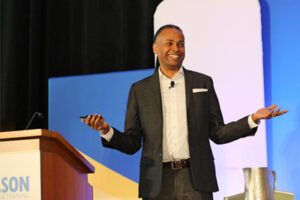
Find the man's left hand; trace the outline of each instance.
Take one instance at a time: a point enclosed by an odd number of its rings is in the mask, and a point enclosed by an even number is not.
[[[280,107],[276,110],[277,105],[275,104],[272,105],[266,108],[262,108],[257,111],[257,112],[252,115],[252,117],[253,121],[257,123],[260,119],[269,119],[275,117],[280,116],[288,112],[288,110],[280,111],[281,109]]]

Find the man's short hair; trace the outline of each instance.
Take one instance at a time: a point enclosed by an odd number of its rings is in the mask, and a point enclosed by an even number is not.
[[[168,24],[166,25],[165,25],[159,28],[155,34],[153,39],[153,43],[155,43],[158,36],[163,30],[168,29],[176,29],[183,33],[184,32],[180,29],[181,28],[177,26],[172,24]]]

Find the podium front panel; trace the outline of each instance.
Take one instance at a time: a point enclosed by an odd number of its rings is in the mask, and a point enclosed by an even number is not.
[[[29,140],[25,142],[16,140],[17,141],[2,141],[0,144],[0,200],[41,200],[41,175],[40,171],[41,165],[41,152],[30,147],[36,147],[40,141],[36,140]]]

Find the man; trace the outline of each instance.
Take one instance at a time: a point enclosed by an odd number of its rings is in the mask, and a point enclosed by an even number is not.
[[[125,121],[125,129],[124,134],[109,126],[103,116],[95,114],[82,121],[96,130],[101,130],[101,134],[103,146],[116,149],[127,154],[135,154],[143,145],[140,167],[139,196],[145,199],[190,200],[213,200],[212,193],[218,190],[215,172],[214,160],[210,146],[209,138],[218,144],[227,143],[237,139],[255,134],[260,119],[267,119],[284,114],[287,110],[280,112],[280,108],[275,111],[276,105],[261,109],[251,115],[225,125],[223,119],[218,100],[213,85],[212,79],[206,75],[184,69],[182,65],[185,56],[184,35],[179,27],[172,25],[167,25],[160,28],[154,37],[153,52],[157,55],[160,65],[155,71],[153,75],[133,84],[130,90]]]

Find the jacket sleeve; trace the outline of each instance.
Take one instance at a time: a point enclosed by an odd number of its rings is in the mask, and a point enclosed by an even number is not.
[[[227,124],[224,124],[223,118],[217,96],[215,92],[212,79],[210,79],[209,88],[209,100],[210,104],[209,109],[209,135],[210,139],[214,141],[215,143],[220,144],[227,143],[238,139],[244,137],[252,135],[256,134],[257,128],[250,129],[248,122],[248,116],[242,118],[236,121],[231,122]]]

